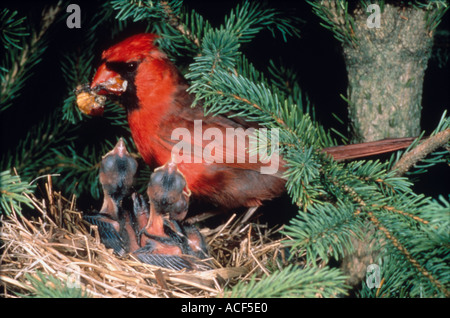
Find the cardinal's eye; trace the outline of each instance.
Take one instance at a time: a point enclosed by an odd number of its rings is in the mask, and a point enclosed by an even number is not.
[[[126,78],[135,73],[139,64],[140,63],[136,61],[128,62],[119,62],[113,61],[115,62],[106,62],[106,65],[108,69],[118,73],[124,77]]]
[[[126,68],[128,72],[134,72],[136,69],[138,64],[135,62],[128,62],[130,63],[126,63]]]

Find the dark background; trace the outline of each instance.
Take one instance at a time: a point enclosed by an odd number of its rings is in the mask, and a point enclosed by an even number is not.
[[[303,19],[299,26],[301,33],[301,38],[289,38],[287,43],[280,37],[274,39],[269,31],[263,31],[251,42],[242,46],[243,52],[258,69],[265,70],[270,59],[298,70],[300,85],[315,107],[318,120],[327,128],[333,127],[345,134],[347,133],[346,126],[339,123],[332,115],[332,112],[347,123],[347,110],[345,101],[339,95],[346,95],[347,77],[339,42],[335,40],[331,32],[320,26],[320,20],[312,13],[310,5],[303,1],[278,0],[268,1],[270,6],[286,10]],[[53,109],[61,106],[67,95],[67,87],[62,75],[59,61],[66,51],[82,46],[83,24],[81,29],[67,29],[64,23],[60,23],[57,28],[51,28],[49,36],[49,46],[41,61],[33,70],[33,76],[27,81],[20,97],[15,100],[12,107],[1,114],[1,146],[2,152],[13,147],[26,135],[32,125],[40,121]],[[443,112],[448,106],[450,99],[450,62],[440,69],[436,58],[431,58],[429,63],[425,78],[423,95],[422,128],[429,134],[436,126]],[[440,194],[449,194],[450,169],[446,164],[440,164],[430,169],[428,173],[420,175],[419,181],[415,185],[415,191],[436,197]],[[219,26],[223,21],[224,16],[241,1],[223,1],[187,0],[186,4],[209,20],[213,26]],[[0,9],[4,7],[19,11],[19,16],[26,16],[32,21],[39,21],[43,5],[54,3],[50,1],[2,1]],[[95,13],[95,6],[92,1],[71,1],[80,5],[82,15],[89,17]],[[100,40],[97,56],[101,56],[101,51],[116,41],[106,36]],[[450,15],[448,11],[439,28],[450,30]],[[139,32],[142,26],[138,25],[126,32],[131,34]],[[441,47],[449,46],[448,41],[435,44]]]

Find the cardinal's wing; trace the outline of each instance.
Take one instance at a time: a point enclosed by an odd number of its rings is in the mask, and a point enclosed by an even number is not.
[[[204,116],[203,110],[200,105],[193,108],[179,106],[172,113],[168,113],[164,119],[164,124],[159,131],[158,141],[162,147],[193,163],[212,164],[220,164],[224,167],[260,171],[264,167],[268,168],[272,166],[280,168],[276,171],[272,171],[275,176],[282,177],[284,162],[278,153],[278,135],[276,131],[270,131],[252,123],[248,123],[241,118],[222,115],[212,116]]]

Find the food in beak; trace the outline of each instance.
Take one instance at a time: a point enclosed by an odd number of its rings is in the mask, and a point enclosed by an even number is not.
[[[102,115],[104,111],[104,107],[107,99],[106,95],[114,95],[119,96],[126,91],[128,82],[115,72],[108,70],[105,64],[102,64],[97,71],[91,84],[86,84],[78,86],[75,92],[77,97],[77,107],[85,114],[93,116]]]
[[[76,101],[77,105],[81,112],[85,113],[85,114],[94,116],[103,114],[105,102],[106,102],[106,96],[99,95],[94,91],[90,90],[89,84],[85,84],[77,87],[76,92]]]

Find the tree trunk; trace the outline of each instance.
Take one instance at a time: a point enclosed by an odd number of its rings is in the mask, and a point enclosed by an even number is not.
[[[427,11],[409,7],[398,7],[386,4],[380,17],[380,28],[369,28],[367,23],[369,14],[365,12],[360,8],[354,12],[355,23],[353,29],[358,44],[352,45],[343,42],[343,49],[348,75],[348,88],[349,114],[354,142],[372,141],[386,138],[418,136],[420,132],[421,106],[424,75],[431,52],[433,37],[427,33],[426,20]]]

